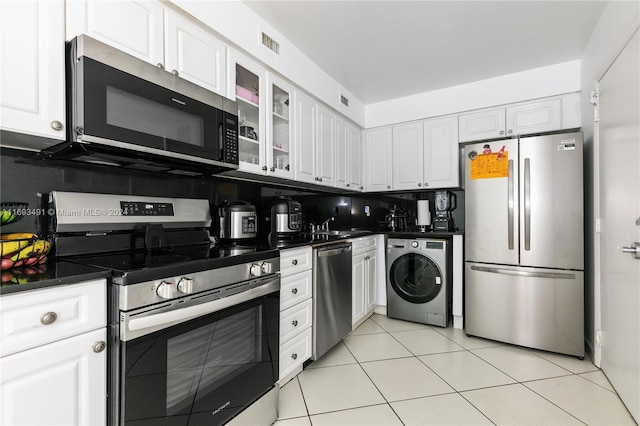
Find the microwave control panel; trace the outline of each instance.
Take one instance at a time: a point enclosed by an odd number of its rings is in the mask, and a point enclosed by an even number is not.
[[[237,118],[230,114],[225,113],[224,124],[225,133],[224,134],[224,161],[228,163],[237,164],[239,163],[238,154],[238,125]]]

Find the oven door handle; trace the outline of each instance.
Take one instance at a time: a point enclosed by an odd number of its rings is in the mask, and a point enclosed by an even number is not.
[[[125,327],[121,327],[121,340],[124,341],[130,340],[201,316],[217,312],[230,307],[249,301],[274,292],[280,290],[280,283],[279,276],[262,285],[239,293],[225,297],[196,305],[154,314],[143,314],[139,317],[129,317],[128,321],[125,321]]]

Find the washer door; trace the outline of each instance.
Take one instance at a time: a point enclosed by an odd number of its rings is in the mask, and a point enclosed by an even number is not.
[[[391,285],[396,294],[408,302],[419,304],[426,303],[434,299],[439,293],[444,282],[444,278],[440,269],[436,263],[428,257],[417,253],[409,253],[401,256],[394,261],[389,270],[389,276]]]

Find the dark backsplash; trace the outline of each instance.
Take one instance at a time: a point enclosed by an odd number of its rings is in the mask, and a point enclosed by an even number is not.
[[[264,195],[271,186],[256,183],[236,181],[217,177],[193,177],[143,172],[127,171],[107,166],[74,165],[40,160],[32,153],[2,148],[0,152],[0,199],[4,202],[27,202],[31,210],[40,207],[37,193],[46,193],[56,190],[61,191],[208,199],[212,207],[212,215],[216,215],[215,207],[226,201],[242,200],[254,204],[260,217],[268,217],[273,196]],[[375,231],[386,230],[385,217],[394,205],[407,210],[409,226],[415,224],[416,199],[429,198],[432,216],[435,212],[434,203],[435,191],[400,194],[373,194],[337,195],[307,191],[290,197],[302,204],[305,221],[318,224],[333,216],[334,220],[330,225],[330,229],[363,229]],[[7,227],[1,232],[33,232],[37,231],[35,215]],[[458,200],[458,207],[453,213],[455,226],[464,231],[464,192],[455,190]],[[260,235],[268,235],[269,229],[260,229]]]

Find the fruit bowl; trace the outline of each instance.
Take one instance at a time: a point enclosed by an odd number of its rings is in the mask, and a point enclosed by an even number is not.
[[[28,203],[16,202],[4,202],[0,203],[0,207],[1,211],[0,216],[0,224],[5,225],[16,222],[24,217],[24,213],[28,207]]]
[[[38,235],[29,233],[14,233],[8,234],[0,235],[0,242],[1,270],[5,271],[14,268],[43,264],[46,262],[48,254],[51,248],[51,244],[49,240],[38,237]]]

